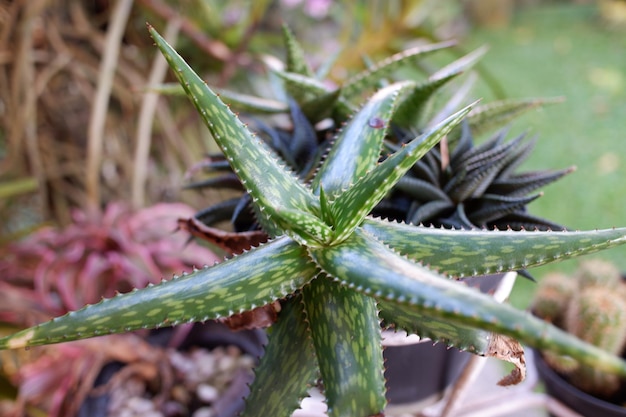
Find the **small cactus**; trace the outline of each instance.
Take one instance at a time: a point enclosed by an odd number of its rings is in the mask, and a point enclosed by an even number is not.
[[[538,316],[553,323],[581,339],[618,356],[622,355],[626,346],[626,286],[615,266],[605,261],[593,260],[582,263],[572,278],[562,274],[553,274],[546,277],[540,284],[533,305],[533,312]],[[580,365],[569,357],[548,354],[544,357],[551,367],[568,376],[572,384],[584,391],[599,397],[609,397],[620,388],[620,379],[614,375],[610,375],[588,366]]]
[[[590,287],[595,285],[610,288],[614,288],[621,285],[621,274],[617,267],[611,263],[600,259],[592,259],[581,263],[575,274],[575,278],[582,288]]]
[[[538,288],[532,308],[534,313],[546,321],[550,322],[559,327],[563,327],[562,324],[567,304],[574,293],[578,292],[578,282],[561,273],[553,273],[544,278]]]

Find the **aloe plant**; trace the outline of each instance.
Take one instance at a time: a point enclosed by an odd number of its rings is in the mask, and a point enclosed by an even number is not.
[[[287,416],[296,408],[310,386],[321,376],[331,416],[381,416],[385,405],[381,325],[412,332],[480,355],[493,354],[495,345],[504,336],[569,356],[609,372],[626,376],[626,362],[510,306],[504,305],[450,278],[526,268],[622,244],[626,239],[626,229],[580,232],[529,232],[435,229],[390,222],[367,215],[417,161],[458,125],[476,104],[468,106],[425,131],[379,162],[389,125],[419,85],[410,82],[394,83],[376,91],[340,132],[312,180],[305,184],[258,138],[238,118],[152,27],[148,29],[252,200],[259,223],[271,240],[219,264],[105,300],[1,339],[0,349],[57,343],[106,334],[224,318],[272,305],[279,313],[270,329],[268,345],[256,372],[244,416]]]
[[[524,141],[524,135],[504,144],[505,128],[483,144],[474,146],[474,135],[500,127],[526,110],[561,99],[500,100],[476,107],[469,116],[461,129],[456,129],[443,146],[435,146],[420,159],[373,210],[372,215],[409,223],[449,227],[515,229],[563,230],[562,226],[529,214],[526,206],[542,194],[527,194],[560,178],[574,169],[517,173],[516,169],[531,153],[535,141]],[[320,81],[326,72],[315,74],[306,64],[304,52],[287,26],[283,30],[287,61],[281,64],[278,58],[266,58],[271,73],[284,82],[274,83],[276,97],[282,97],[285,102],[277,101],[220,90],[220,97],[237,109],[253,115],[251,127],[303,181],[310,182],[327,148],[335,127],[346,123],[343,107],[356,107],[354,100],[357,92],[368,91],[379,85],[389,84],[392,70],[399,67],[414,67],[417,59],[451,45],[447,43],[410,49],[379,62],[345,80],[335,89],[323,86],[333,83]],[[231,252],[239,252],[243,246],[267,239],[251,212],[251,200],[223,155],[214,154],[200,165],[210,174],[208,178],[190,183],[186,188],[226,188],[243,194],[213,204],[197,213],[193,218],[180,221],[181,227]],[[391,152],[452,111],[454,102],[460,101],[464,87],[442,106],[432,105],[447,92],[443,87],[452,87],[449,82],[471,67],[484,53],[484,47],[475,51],[434,72],[403,99],[393,117],[393,123],[386,133],[385,147]],[[263,121],[258,117],[267,113],[283,113],[290,112],[291,126]],[[222,221],[230,221],[236,233],[229,233],[212,227]],[[180,87],[162,87],[158,90],[165,92],[185,91]],[[382,120],[374,118],[368,122],[373,126],[384,124]],[[320,127],[315,124],[325,116],[330,115]],[[297,99],[289,99],[291,91]]]

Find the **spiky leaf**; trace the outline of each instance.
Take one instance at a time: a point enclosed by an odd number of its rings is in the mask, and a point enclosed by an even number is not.
[[[261,306],[285,297],[311,280],[318,273],[315,265],[310,261],[303,248],[287,237],[282,237],[263,246],[217,265],[152,286],[113,297],[21,332],[7,338],[0,339],[0,349],[56,343],[86,338],[106,334],[126,332],[143,328],[153,328],[225,317]]]
[[[321,276],[303,289],[303,296],[322,377],[330,416],[334,417],[367,416],[379,415],[385,406],[385,383],[383,373],[383,359],[381,345],[380,327],[378,322],[377,309],[373,299],[344,287],[336,286],[329,277]]]
[[[407,128],[415,128],[422,122],[423,110],[426,105],[434,94],[442,87],[455,77],[458,74],[453,74],[446,77],[438,79],[431,79],[414,87],[398,107],[398,109],[393,118],[393,122],[402,127]]]
[[[288,105],[282,102],[270,99],[235,92],[225,89],[215,89],[216,94],[220,97],[220,99],[235,109],[242,111],[246,111],[263,114],[285,113],[289,110]],[[145,89],[146,91],[168,95],[186,95],[186,92],[180,83],[168,83],[158,85],[150,86]]]
[[[351,288],[378,299],[400,304],[418,313],[426,313],[446,320],[450,323],[491,330],[517,339],[531,346],[575,357],[583,363],[593,364],[599,369],[626,376],[626,362],[596,347],[587,344],[526,312],[519,311],[507,304],[499,304],[490,297],[460,283],[446,279],[398,255],[358,227],[353,234],[340,246],[310,250],[311,254],[325,272]]]
[[[321,185],[331,199],[363,176],[377,164],[383,143],[399,94],[413,84],[410,83],[397,83],[376,92],[367,103],[340,132],[331,150],[324,161],[312,184],[313,190],[318,192]]]
[[[331,204],[332,215],[335,220],[335,240],[340,241],[349,236],[351,232],[374,207],[415,163],[421,157],[447,134],[470,111],[471,105],[451,116],[422,135],[412,141],[378,165],[346,191],[339,195]]]
[[[241,417],[272,416],[288,416],[299,407],[301,401],[306,395],[307,390],[314,384],[319,374],[317,362],[311,338],[310,330],[306,319],[301,296],[296,296],[284,302],[276,323],[270,328],[268,336],[268,344],[258,366],[255,369],[255,378],[250,388],[250,393],[246,400],[246,407]]]
[[[362,226],[365,230],[400,253],[453,277],[479,275],[527,268],[578,256],[624,244],[626,240],[626,228],[576,232],[562,231],[543,232],[537,231],[521,231],[451,230],[386,222],[375,219],[367,219]]]
[[[462,57],[432,74],[427,81],[416,86],[412,90],[398,107],[398,111],[395,113],[393,121],[400,126],[405,127],[419,128],[422,118],[422,111],[426,105],[439,89],[451,80],[472,67],[481,56],[486,52],[486,48],[480,48],[463,57]]]
[[[285,24],[282,25],[282,31],[287,53],[286,66],[286,71],[303,75],[310,77],[314,77],[314,73],[309,66],[305,58],[305,55],[300,44],[293,34],[289,27]]]
[[[272,235],[287,233],[296,239],[301,240],[301,236],[289,230],[280,229],[289,221],[281,221],[281,211],[299,212],[301,218],[309,217],[308,223],[316,226],[311,230],[306,231],[309,236],[317,232],[321,227],[312,214],[319,211],[318,201],[306,187],[298,181],[296,177],[282,167],[264,142],[253,135],[239,119],[200,78],[177,53],[151,26],[150,32],[158,46],[194,104],[202,116],[204,121],[237,175],[253,199],[253,202],[260,212],[262,208],[273,207],[266,213],[261,213],[259,220]],[[323,236],[317,236],[318,240],[323,240]],[[273,216],[271,222],[268,216]],[[253,163],[242,161],[255,161]]]
[[[511,99],[501,100],[477,107],[468,117],[471,128],[474,134],[478,136],[490,130],[502,127],[523,113],[547,104],[559,103],[563,101],[561,98],[543,98],[541,99]]]
[[[342,85],[342,90],[345,97],[352,98],[360,94],[364,91],[377,87],[380,80],[389,75],[394,71],[407,64],[425,56],[430,53],[452,46],[455,42],[447,41],[424,46],[420,46],[405,50],[377,63],[372,67],[354,76]]]
[[[379,302],[380,313],[379,314],[386,324],[393,323],[394,329],[399,330],[404,330],[409,334],[416,334],[423,338],[429,338],[435,342],[442,342],[449,346],[453,346],[459,350],[466,351],[481,355],[484,355],[488,352],[490,332],[463,325],[452,324],[445,318],[439,317],[422,312],[417,312],[413,309],[402,304],[391,301],[381,300]]]

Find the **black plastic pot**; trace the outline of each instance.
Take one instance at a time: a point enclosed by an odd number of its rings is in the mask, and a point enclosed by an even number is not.
[[[576,412],[586,417],[622,417],[626,416],[626,408],[604,400],[597,398],[582,391],[572,385],[565,379],[552,369],[544,360],[540,352],[535,351],[535,364],[541,378],[544,382],[545,387],[548,394]]]
[[[384,352],[386,370],[385,375],[387,382],[387,400],[391,406],[411,404],[411,409],[420,409],[437,401],[442,397],[444,391],[459,375],[470,354],[449,348],[443,344],[434,345],[428,342],[410,345],[387,347]]]

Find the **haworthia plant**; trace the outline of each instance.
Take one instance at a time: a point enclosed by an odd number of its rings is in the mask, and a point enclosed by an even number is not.
[[[626,229],[585,232],[498,232],[432,229],[387,222],[367,215],[420,157],[449,133],[473,108],[469,105],[418,136],[380,163],[386,129],[396,109],[413,87],[411,83],[392,84],[376,93],[343,128],[310,184],[301,181],[260,141],[150,26],[149,31],[218,144],[227,160],[250,196],[260,224],[271,238],[269,242],[211,267],[152,286],[108,299],[0,340],[0,349],[16,348],[75,340],[101,335],[226,317],[280,301],[281,307],[253,383],[244,416],[289,416],[319,377],[323,382],[330,416],[381,416],[385,405],[382,351],[380,340],[381,325],[420,333],[483,356],[494,350],[492,344],[503,335],[536,347],[571,356],[598,369],[626,376],[625,362],[511,306],[499,304],[495,300],[442,274],[460,276],[530,267],[626,243]]]

